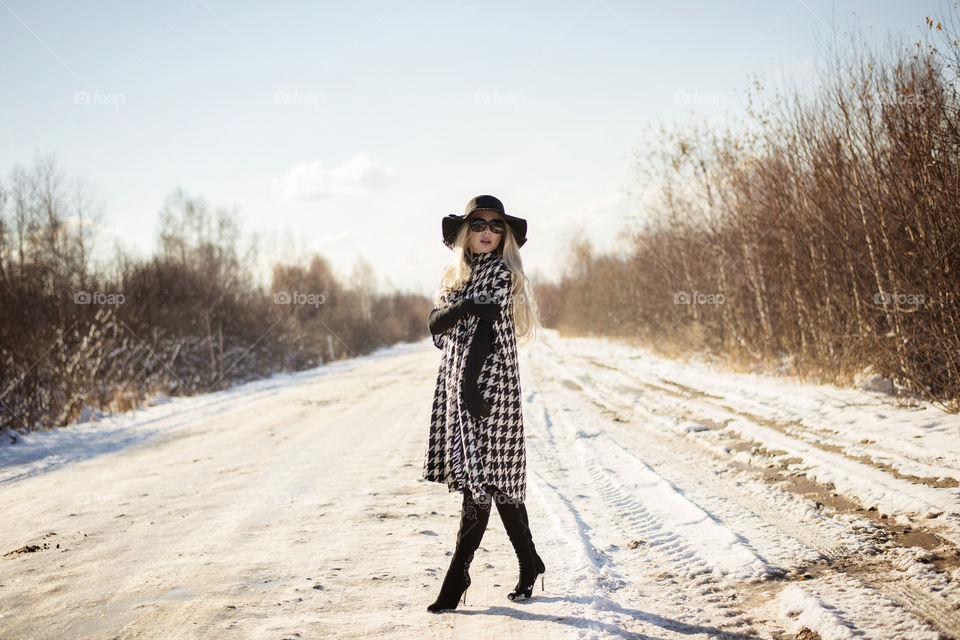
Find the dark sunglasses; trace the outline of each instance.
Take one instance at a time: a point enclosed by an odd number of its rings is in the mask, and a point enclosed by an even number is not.
[[[489,226],[491,233],[496,234],[502,234],[504,230],[504,222],[501,220],[492,220],[488,221],[481,218],[472,218],[469,222],[469,227],[472,232],[481,232]]]

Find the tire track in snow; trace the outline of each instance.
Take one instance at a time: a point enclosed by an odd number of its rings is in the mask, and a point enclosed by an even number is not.
[[[748,436],[754,436],[757,442],[787,449],[789,453],[803,456],[805,460],[813,460],[823,468],[846,467],[873,480],[886,491],[908,496],[898,489],[899,481],[876,469],[817,448],[804,442],[795,440],[785,433],[752,422],[743,415],[728,407],[695,397],[684,398],[684,408],[680,409],[673,405],[658,403],[656,396],[644,396],[644,403],[638,403],[636,397],[630,397],[600,380],[585,374],[578,376],[566,365],[560,363],[569,377],[582,383],[582,390],[596,403],[617,415],[620,422],[629,420],[619,416],[641,417],[643,422],[657,422],[676,437],[677,423],[647,407],[652,403],[659,410],[709,424],[718,422],[728,425],[737,420],[733,427],[750,425]],[[593,361],[594,365],[625,379],[647,385],[645,380],[632,373]],[[809,538],[810,544],[832,556],[843,556],[845,551],[833,541],[829,539],[825,548],[813,538]],[[926,527],[950,540],[950,534],[928,527]],[[700,443],[704,449],[716,455],[705,443]],[[930,508],[938,508],[929,502]]]
[[[846,453],[844,449],[850,443],[824,444],[820,440],[834,438],[811,426],[761,416],[726,405],[723,398],[659,377],[657,381],[677,388],[667,389],[637,373],[596,361],[592,356],[572,354],[590,365],[613,372],[634,385],[638,384],[661,393],[643,398],[652,400],[665,410],[677,412],[677,405],[664,400],[671,396],[683,401],[683,408],[699,410],[701,416],[724,424],[730,429],[738,430],[744,435],[786,450],[790,454],[798,455],[814,467],[806,474],[812,477],[823,476],[822,482],[831,482],[867,506],[879,500],[887,501],[880,508],[894,514],[933,517],[955,508],[960,492],[934,487],[895,473],[874,462],[864,460]],[[930,529],[960,547],[960,531],[920,521],[919,526]],[[869,478],[872,484],[883,489],[878,493],[863,493],[864,489],[844,482],[844,475]],[[919,503],[923,506],[915,509],[916,514],[912,514],[906,505]],[[919,466],[928,466],[921,462],[904,457]],[[890,495],[897,496],[893,501],[888,500]]]
[[[925,621],[947,637],[960,638],[960,613],[955,605],[931,595],[924,587],[891,578],[900,574],[888,561],[862,558],[863,563],[859,570],[850,571],[849,575],[860,583],[885,595],[921,620]],[[645,410],[618,392],[587,374],[576,375],[554,349],[552,354],[551,373],[561,372],[593,401],[616,416],[641,414],[640,428],[662,442],[690,450],[690,443],[674,432],[675,424],[665,416]],[[718,491],[723,491],[789,535],[796,537],[821,553],[831,566],[850,566],[858,559],[856,551],[829,538],[813,527],[785,520],[780,513],[773,511],[761,502],[717,478],[714,482]],[[721,408],[700,398],[687,399],[695,408],[713,410]],[[593,361],[596,366],[639,381],[644,381],[621,369]],[[647,428],[643,422],[667,427],[662,431]],[[700,449],[716,455],[716,451],[709,448]],[[709,418],[718,417],[714,412]],[[723,407],[727,411],[733,411],[728,407]]]
[[[752,493],[742,490],[733,482],[712,474],[699,473],[696,467],[677,456],[678,450],[694,461],[702,459],[705,452],[715,456],[717,451],[694,444],[673,432],[675,424],[664,416],[646,411],[592,380],[586,380],[573,374],[566,365],[557,362],[551,363],[554,369],[564,371],[571,380],[576,379],[580,390],[595,403],[616,416],[609,424],[609,429],[623,432],[626,419],[619,417],[624,414],[641,413],[641,419],[636,426],[644,431],[644,445],[653,449],[663,458],[683,467],[676,477],[705,486],[712,494],[727,496],[765,522],[772,525],[827,557],[841,557],[847,554],[846,547],[829,538],[824,537],[815,528],[797,521],[784,521],[781,505],[771,506],[755,497]],[[657,425],[663,428],[650,428],[645,425]]]
[[[736,604],[738,596],[732,586],[724,580],[716,565],[711,563],[683,537],[671,532],[671,527],[643,506],[642,499],[634,496],[636,489],[625,485],[617,479],[617,472],[598,464],[596,453],[553,426],[562,421],[562,411],[551,412],[546,401],[535,400],[536,393],[527,397],[525,403],[528,409],[542,403],[543,426],[538,419],[534,437],[528,437],[528,448],[537,460],[534,468],[550,469],[560,476],[556,481],[564,490],[545,480],[538,471],[534,475],[555,494],[554,501],[562,501],[566,510],[571,513],[581,539],[576,547],[580,556],[586,548],[590,569],[580,569],[580,576],[589,575],[604,593],[595,604],[611,611],[619,609],[611,592],[624,587],[623,576],[611,567],[615,559],[621,559],[630,574],[643,574],[643,559],[648,554],[683,579],[675,600],[683,600],[683,619],[696,619],[693,625],[668,618],[663,625],[689,633],[691,626],[701,632],[728,637],[755,637],[756,631],[751,625],[752,619],[746,617]],[[572,458],[577,458],[581,473],[606,507],[600,516],[606,521],[596,524],[610,526],[618,532],[618,538],[626,540],[642,535],[649,542],[646,549],[613,554],[613,558],[597,550],[582,516],[563,494],[576,493],[568,472],[555,462]],[[647,482],[647,498],[652,492],[687,517],[701,523],[707,535],[711,532],[735,540],[731,533],[658,477],[652,482]],[[746,549],[741,549],[752,563],[765,564]],[[569,523],[559,526],[557,531],[570,530],[574,527]],[[571,456],[569,447],[576,447],[576,456]]]

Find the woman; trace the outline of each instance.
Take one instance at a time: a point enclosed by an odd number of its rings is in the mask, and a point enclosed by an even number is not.
[[[435,345],[443,351],[435,392],[423,478],[447,484],[450,492],[459,491],[463,494],[460,526],[453,555],[437,600],[427,607],[430,612],[454,609],[470,584],[469,566],[480,543],[488,521],[491,503],[495,504],[519,560],[520,578],[508,599],[530,598],[536,578],[546,570],[534,547],[524,503],[526,464],[516,344],[534,338],[540,325],[531,286],[524,275],[519,250],[526,240],[526,220],[506,214],[500,200],[487,194],[471,199],[463,216],[451,214],[442,219],[443,242],[454,251],[454,260],[444,273],[428,323]]]

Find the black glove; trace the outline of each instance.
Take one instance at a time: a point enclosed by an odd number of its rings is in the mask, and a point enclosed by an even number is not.
[[[473,299],[467,299],[462,301],[463,308],[468,312],[482,320],[492,323],[500,320],[501,317],[499,304],[491,301],[479,302]],[[489,296],[485,296],[480,299],[488,300]]]
[[[485,360],[491,351],[493,339],[493,331],[492,324],[485,320],[480,320],[477,327],[467,355],[462,382],[461,392],[464,405],[475,419],[480,420],[490,415],[491,411],[490,404],[482,398],[478,385],[478,379]]]
[[[436,335],[444,333],[455,325],[458,320],[462,318],[464,314],[469,313],[476,316],[482,320],[493,322],[500,319],[500,310],[498,304],[491,302],[478,303],[472,299],[461,299],[444,308],[436,308],[431,311],[428,320],[428,328],[432,335]]]

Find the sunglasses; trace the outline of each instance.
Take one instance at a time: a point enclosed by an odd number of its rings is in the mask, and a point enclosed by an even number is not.
[[[492,234],[502,234],[504,230],[504,222],[501,220],[492,220],[488,221],[481,218],[472,218],[469,222],[469,227],[472,232],[483,232],[488,226]]]

